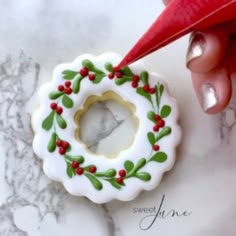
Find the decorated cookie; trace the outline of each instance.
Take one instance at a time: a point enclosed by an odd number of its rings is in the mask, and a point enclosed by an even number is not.
[[[43,160],[43,168],[46,175],[51,179],[62,182],[67,191],[74,195],[87,197],[97,203],[103,203],[115,199],[126,201],[134,199],[140,191],[153,189],[159,184],[164,173],[172,168],[175,162],[176,148],[181,138],[181,131],[178,122],[179,111],[175,100],[169,94],[166,83],[153,73],[149,73],[140,61],[118,71],[114,66],[121,62],[121,57],[113,53],[107,53],[97,57],[86,54],[79,57],[71,63],[59,65],[55,68],[52,81],[42,86],[39,91],[39,107],[32,117],[32,125],[35,132],[33,143],[34,152]],[[96,102],[99,98],[110,99],[119,99],[133,107],[133,114],[136,118],[137,128],[133,141],[128,148],[122,150],[113,158],[91,152],[82,141],[79,134],[79,122],[82,111],[87,109],[88,104]],[[113,141],[119,142],[119,139]]]

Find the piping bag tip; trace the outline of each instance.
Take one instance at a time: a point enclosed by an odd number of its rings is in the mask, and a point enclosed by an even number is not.
[[[236,18],[236,0],[173,0],[166,8],[146,32],[131,49],[117,66],[120,69],[167,45],[181,37],[195,30],[202,30],[213,26]]]

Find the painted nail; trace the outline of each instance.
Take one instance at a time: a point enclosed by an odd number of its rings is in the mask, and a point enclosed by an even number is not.
[[[205,41],[204,36],[200,33],[194,33],[190,39],[190,42],[189,47],[187,52],[186,61],[187,67],[189,63],[194,59],[201,56],[203,54],[206,42]]]
[[[203,110],[206,112],[210,109],[217,105],[218,101],[217,95],[215,90],[213,86],[209,84],[203,84],[201,88],[201,101]]]

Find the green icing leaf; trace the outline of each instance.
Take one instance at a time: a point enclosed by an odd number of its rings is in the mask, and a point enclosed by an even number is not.
[[[82,77],[78,77],[78,79],[77,77],[73,83],[72,88],[72,89],[75,94],[79,93],[80,89],[80,84],[83,78]]]
[[[125,185],[124,183],[120,184],[119,185],[116,181],[116,178],[113,178],[109,179],[104,179],[107,181],[114,187],[118,189],[121,189],[122,186],[126,186]]]
[[[46,130],[50,130],[52,128],[54,116],[55,115],[55,111],[51,111],[49,115],[46,117],[42,123],[42,128]]]
[[[67,174],[71,179],[75,174],[75,170],[76,169],[72,168],[71,164],[67,162]]]
[[[159,110],[160,103],[159,90],[158,86],[156,84],[155,88],[156,102],[158,108]]]
[[[92,82],[95,84],[96,84],[100,83],[102,79],[106,76],[104,73],[98,73],[100,72],[96,73],[96,76],[94,81]]]
[[[150,161],[154,161],[160,163],[162,163],[166,161],[167,160],[167,156],[166,153],[162,152],[159,152],[157,153],[153,156],[152,157],[150,160]]]
[[[125,67],[121,69],[122,74],[130,77],[131,76],[133,76],[133,73],[128,66]]]
[[[67,126],[67,124],[63,117],[60,115],[56,114],[56,119],[58,124],[61,129],[65,129]]]
[[[105,63],[105,69],[110,72],[113,72],[113,66],[110,62],[106,62],[108,63]]]
[[[103,186],[102,184],[95,176],[88,173],[84,173],[84,174],[90,181],[94,187],[95,189],[100,190],[104,187]]]
[[[62,100],[62,104],[67,108],[72,108],[73,106],[73,102],[71,98],[65,94],[64,96],[63,94]]]
[[[140,78],[144,84],[148,84],[148,78],[149,76],[147,71],[143,71],[142,73],[141,71]]]
[[[135,176],[135,177],[141,179],[139,180],[148,181],[151,179],[151,175],[149,173],[145,172],[138,172],[140,173],[136,173]]]
[[[132,81],[132,78],[127,76],[122,76],[122,78],[119,78],[115,79],[115,83],[118,85],[121,85],[128,81]]]
[[[67,153],[71,151],[72,148],[70,144],[69,145],[69,146],[66,150]]]
[[[146,159],[144,158],[143,158],[139,159],[139,160],[134,167],[132,171],[133,172],[135,173],[136,172],[143,167],[146,163]]]
[[[84,161],[84,157],[79,155],[80,156],[73,156],[66,154],[65,157],[66,162],[72,163],[70,162],[75,161],[76,161],[80,164],[82,164]]]
[[[164,127],[158,134],[156,138],[156,142],[160,140],[162,138],[170,134],[172,130],[171,129],[170,127]]]
[[[130,177],[134,175],[135,175],[136,172],[144,166],[145,166],[146,162],[146,159],[145,158],[141,158],[141,160],[140,158],[136,164],[128,174],[127,172],[126,178]]]
[[[50,93],[49,96],[50,99],[54,100],[58,98],[64,94],[64,92],[56,91],[54,91]]]
[[[153,122],[156,123],[155,117],[155,113],[153,111],[149,111],[147,114],[148,119]]]
[[[49,152],[54,152],[56,148],[56,142],[57,136],[55,132],[54,131],[51,135],[47,148]]]
[[[62,72],[63,76],[63,79],[68,80],[72,80],[78,73],[78,72],[70,70],[66,70]]]
[[[160,98],[162,96],[164,89],[164,88],[163,84],[160,84],[159,86],[159,90]]]
[[[98,177],[114,177],[116,174],[116,170],[114,169],[108,169],[107,171],[103,172],[97,172],[95,175]]]
[[[155,91],[156,95],[156,102],[159,109],[162,93],[163,95],[164,87],[162,84],[159,84],[155,86],[155,89],[156,93]]]
[[[134,165],[134,163],[132,161],[128,160],[126,160],[124,164],[124,167],[127,173],[128,173],[133,169]]]
[[[142,87],[138,87],[136,90],[137,93],[149,100],[149,102],[152,102],[151,97],[151,95],[149,93],[145,92],[144,92]]]
[[[104,72],[97,68],[95,66],[90,60],[87,59],[83,60],[82,65],[82,66],[87,68],[88,70],[96,73],[96,74],[100,73],[98,74],[104,74]]]
[[[164,105],[161,110],[160,114],[162,118],[164,118],[168,117],[171,112],[171,107],[167,105]]]
[[[147,134],[149,142],[152,146],[155,144],[155,137],[154,133],[150,132]]]
[[[82,61],[82,66],[87,68],[90,72],[91,71],[95,72],[96,71],[96,67],[94,65],[90,60],[86,59]]]

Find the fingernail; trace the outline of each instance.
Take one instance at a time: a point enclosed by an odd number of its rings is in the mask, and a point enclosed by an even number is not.
[[[203,54],[205,46],[205,42],[206,44],[204,37],[201,33],[194,33],[190,39],[190,42],[189,47],[187,52],[186,61],[187,67],[189,63],[194,59],[201,56]]]
[[[218,101],[217,95],[215,90],[213,86],[209,84],[203,84],[201,88],[201,97],[202,107],[205,112],[212,108],[216,105],[217,105]]]

